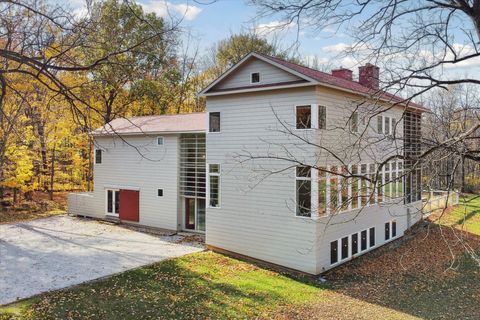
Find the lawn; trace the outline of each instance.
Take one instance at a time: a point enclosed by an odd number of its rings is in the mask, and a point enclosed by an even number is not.
[[[463,252],[466,244],[478,253],[480,249],[480,236],[447,226],[430,224],[416,227],[403,238],[325,274],[327,282],[321,284],[317,278],[289,276],[248,263],[211,252],[204,252],[190,255],[130,271],[102,280],[50,293],[0,309],[0,319],[235,319],[450,319],[478,319],[478,306],[480,302],[480,269],[477,263]],[[477,201],[471,201],[466,211],[470,229],[473,233],[478,228]],[[458,221],[465,211],[459,208],[449,213],[452,221]]]
[[[473,233],[480,236],[480,196],[471,196],[460,199],[460,204],[453,209],[454,210],[449,210],[444,214],[437,218],[440,223],[444,225],[453,226],[460,228],[468,232]]]

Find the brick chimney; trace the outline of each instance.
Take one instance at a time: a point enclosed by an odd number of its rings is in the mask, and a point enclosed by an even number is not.
[[[352,76],[353,73],[352,70],[344,68],[338,68],[340,69],[336,69],[332,70],[332,75],[336,77],[341,78],[352,81],[353,77]]]
[[[367,87],[377,90],[379,89],[379,67],[369,63],[366,64],[366,65],[359,67],[359,83]]]

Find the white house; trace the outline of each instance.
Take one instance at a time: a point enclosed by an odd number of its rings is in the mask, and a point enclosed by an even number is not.
[[[117,119],[92,133],[95,143],[94,192],[71,195],[69,199],[70,213],[101,218],[113,218],[159,228],[205,232],[207,245],[213,249],[232,252],[312,274],[318,274],[399,237],[421,217],[421,172],[409,159],[420,151],[421,114],[425,108],[379,90],[379,68],[369,64],[359,68],[358,81],[353,81],[351,70],[339,69],[329,74],[300,66],[274,57],[251,53],[202,91],[199,95],[206,96],[207,113]]]

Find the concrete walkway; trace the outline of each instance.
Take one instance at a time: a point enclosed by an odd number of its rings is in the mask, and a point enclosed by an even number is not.
[[[176,257],[203,250],[203,244],[196,242],[186,242],[182,236],[155,236],[131,230],[123,227],[90,220],[66,216],[58,216],[21,223],[0,225],[0,305],[9,303],[19,299],[26,298],[40,293],[70,286],[169,258]]]

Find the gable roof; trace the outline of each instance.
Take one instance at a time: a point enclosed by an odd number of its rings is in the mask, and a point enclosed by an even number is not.
[[[307,81],[302,85],[321,85],[366,96],[383,100],[390,103],[395,103],[404,104],[409,107],[425,111],[429,110],[424,107],[401,97],[381,90],[377,90],[364,86],[358,82],[337,77],[327,73],[303,66],[272,56],[260,53],[252,52],[246,56],[239,62],[228,70],[199,93],[202,95],[208,95],[208,93],[213,87],[230,74],[251,57],[254,57],[292,73]],[[227,90],[219,90],[222,92],[263,88],[271,88],[271,87],[288,85],[295,86],[294,82],[290,84],[277,83],[266,86],[256,86],[254,85],[246,87]]]
[[[157,116],[148,116],[127,118],[117,118],[102,127],[91,132],[91,135],[96,136],[125,135],[151,134],[160,133],[178,133],[201,132],[206,132],[206,113],[190,113],[188,114],[165,115]]]

